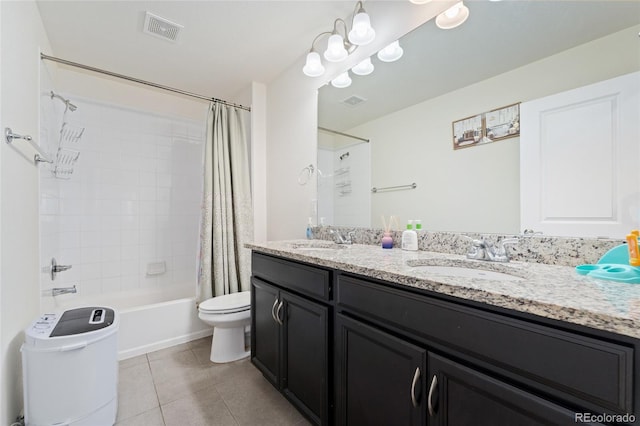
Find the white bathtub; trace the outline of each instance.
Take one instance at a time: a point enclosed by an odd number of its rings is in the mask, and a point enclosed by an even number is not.
[[[44,298],[49,300],[42,304],[45,311],[61,311],[67,309],[84,306],[105,306],[117,309],[120,315],[120,326],[118,336],[118,356],[120,360],[129,358],[207,336],[212,333],[212,329],[198,318],[195,297],[184,297],[186,291],[182,289],[174,292],[163,291],[154,293],[148,292],[122,292],[111,295],[93,295],[85,297],[75,294]]]

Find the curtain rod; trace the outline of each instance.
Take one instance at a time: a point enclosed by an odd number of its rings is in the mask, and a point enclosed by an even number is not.
[[[54,57],[41,53],[41,59],[47,60],[95,72],[122,79],[153,87],[172,92],[208,101],[215,102],[234,107],[248,111],[252,111],[250,107],[246,107],[242,105],[211,97],[209,97],[193,93],[147,81],[112,72],[62,59]]]
[[[330,129],[318,126],[319,130],[339,135],[363,141],[369,144],[370,140],[368,139],[348,134]]]

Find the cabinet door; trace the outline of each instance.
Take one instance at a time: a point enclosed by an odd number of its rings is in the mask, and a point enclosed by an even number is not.
[[[377,329],[341,315],[337,315],[336,324],[336,364],[338,369],[336,397],[337,403],[337,424],[354,426],[363,425],[419,425],[425,422],[425,373],[426,351],[408,342],[385,333]]]
[[[282,390],[289,400],[311,420],[316,424],[328,424],[328,391],[329,311],[327,307],[303,298],[298,297],[285,292],[281,292],[284,305],[279,318],[283,324],[283,353]]]
[[[427,398],[427,410],[429,417],[429,425],[470,426],[505,426],[576,425],[576,413],[512,386],[445,358],[429,353],[428,362],[429,368]]]
[[[275,312],[280,302],[278,289],[254,277],[251,278],[252,290],[251,296],[252,300],[251,309],[252,324],[251,343],[251,361],[263,374],[263,375],[277,387],[279,387],[280,365],[280,328],[275,316]]]

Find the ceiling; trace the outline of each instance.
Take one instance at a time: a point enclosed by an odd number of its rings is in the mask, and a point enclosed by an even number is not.
[[[254,81],[267,84],[304,57],[317,33],[329,30],[336,17],[350,18],[356,1],[271,0],[141,1],[73,1],[39,0],[37,4],[52,48],[52,56],[203,95],[232,101]],[[321,98],[329,103],[320,105],[320,124],[342,130],[397,109],[449,91],[640,22],[640,0],[616,1],[519,0],[496,2],[481,0],[465,0],[471,13],[468,21],[460,27],[446,31],[437,29],[432,21],[426,23],[403,39],[404,57],[396,63],[384,64],[374,59],[376,70],[372,76],[354,78],[354,84],[348,89],[322,88]],[[178,42],[171,42],[143,33],[144,16],[147,11],[184,26]],[[385,100],[380,107],[368,101],[355,109],[336,103],[352,95]],[[373,25],[391,20],[391,16],[375,16],[376,2],[369,7]],[[410,3],[405,0],[387,0],[396,11]],[[398,84],[381,91],[380,78],[394,81]],[[393,94],[400,94],[402,99],[393,100]]]
[[[306,1],[300,0],[278,1],[163,1],[57,1],[41,0],[37,3],[53,52],[44,52],[60,58],[211,97],[232,100],[254,81],[268,83],[306,54],[314,37],[320,32],[329,30],[336,17],[349,18],[356,1]],[[178,42],[171,42],[146,34],[142,30],[146,11],[184,26]]]
[[[495,2],[466,0],[471,15],[462,26],[449,30],[439,30],[431,20],[400,39],[405,55],[395,63],[383,63],[373,56],[375,71],[369,76],[352,76],[353,83],[349,88],[337,89],[329,85],[321,88],[319,93],[319,126],[341,131],[345,131],[376,118],[483,80],[617,31],[640,24],[640,0],[625,1],[561,1],[507,1]],[[346,105],[343,101],[355,95],[368,100],[355,106]],[[640,46],[638,52],[632,53],[640,56]]]

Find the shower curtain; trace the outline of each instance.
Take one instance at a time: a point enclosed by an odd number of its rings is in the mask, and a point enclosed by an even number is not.
[[[207,137],[205,149],[205,169],[203,214],[201,232],[200,265],[197,300],[201,302],[212,297],[243,291],[250,290],[250,250],[243,247],[245,243],[251,241],[253,234],[253,224],[250,179],[247,140],[245,128],[245,117],[248,113],[235,107],[215,102],[211,105],[207,126]]]

